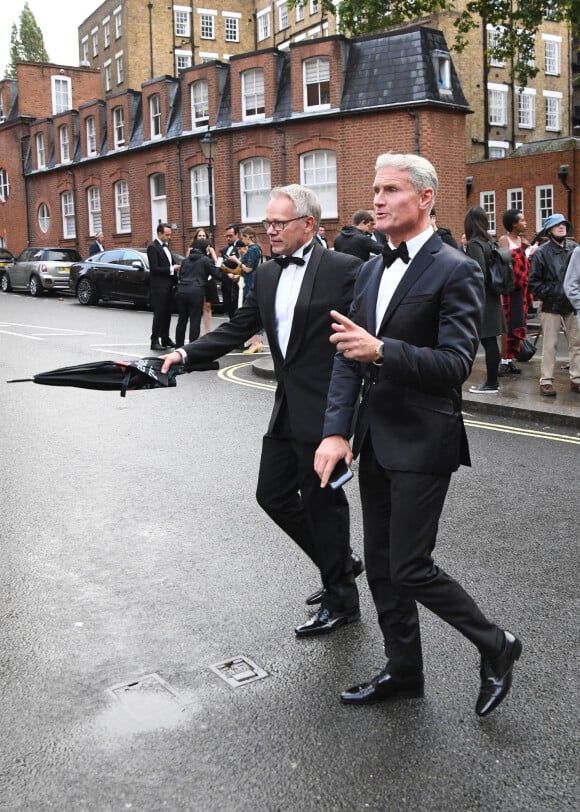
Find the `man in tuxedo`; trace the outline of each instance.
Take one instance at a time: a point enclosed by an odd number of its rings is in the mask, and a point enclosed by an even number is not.
[[[372,255],[381,253],[381,245],[371,234],[374,223],[373,215],[368,210],[358,210],[353,214],[351,226],[344,226],[334,240],[334,250],[340,252],[359,257],[362,261],[367,261]]]
[[[159,223],[156,230],[156,238],[147,248],[147,252],[150,274],[150,294],[151,304],[154,311],[151,338],[151,350],[159,350],[175,346],[169,335],[174,292],[179,265],[174,264],[169,246],[172,234],[171,226],[166,223]]]
[[[232,223],[227,226],[225,232],[227,243],[221,250],[222,262],[222,269],[225,273],[221,281],[225,315],[226,314],[231,320],[238,308],[239,298],[239,277],[230,278],[227,274],[239,273],[239,264],[230,260],[230,256],[236,258],[239,256],[236,244],[239,237],[239,229],[238,225]]]
[[[277,381],[273,410],[263,443],[256,497],[259,504],[287,535],[294,540],[319,570],[323,586],[319,596],[320,608],[313,617],[294,629],[298,637],[327,634],[359,618],[359,599],[354,577],[363,571],[362,561],[350,551],[348,502],[342,489],[322,489],[314,468],[314,453],[321,439],[327,393],[335,350],[328,340],[331,309],[347,314],[360,259],[325,250],[315,238],[321,214],[320,204],[315,194],[307,188],[294,184],[272,189],[264,223],[275,258],[260,265],[248,297],[229,322],[181,349],[166,356],[163,372],[175,364],[214,360],[235,348],[263,328],[267,333]]]
[[[425,689],[417,601],[456,628],[476,645],[481,655],[481,685],[475,712],[485,717],[506,697],[511,685],[513,667],[522,650],[521,641],[488,620],[465,590],[436,564],[432,557],[440,517],[453,470],[470,462],[461,409],[461,385],[469,376],[477,348],[484,294],[483,275],[474,262],[446,244],[433,231],[428,218],[439,184],[434,167],[425,159],[415,155],[384,154],[377,159],[374,186],[374,203],[377,225],[390,236],[382,255],[365,263],[358,274],[350,317],[335,311],[331,341],[337,350],[331,382],[322,441],[314,461],[324,489],[337,462],[360,453],[359,476],[364,528],[367,575],[385,645],[387,665],[375,678],[345,691],[340,697],[344,703],[359,705],[400,696],[422,696]],[[364,384],[351,453],[348,438],[362,378]]]
[[[104,241],[104,236],[103,232],[99,232],[96,236],[94,241],[89,245],[89,257],[101,252],[105,250]]]

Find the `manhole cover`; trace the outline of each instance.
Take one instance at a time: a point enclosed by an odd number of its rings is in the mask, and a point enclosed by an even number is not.
[[[236,688],[250,683],[268,676],[267,672],[245,656],[237,656],[221,663],[210,666],[211,670],[232,687]]]
[[[138,680],[112,686],[106,690],[114,699],[121,703],[130,714],[139,719],[147,718],[172,711],[183,710],[184,704],[179,694],[162,678],[158,674],[154,673],[144,676]]]

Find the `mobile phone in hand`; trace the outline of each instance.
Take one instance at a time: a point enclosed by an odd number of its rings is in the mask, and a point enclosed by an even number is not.
[[[353,476],[352,470],[350,468],[346,463],[344,459],[340,459],[336,465],[332,473],[328,483],[331,488],[334,489],[341,487],[349,481]]]

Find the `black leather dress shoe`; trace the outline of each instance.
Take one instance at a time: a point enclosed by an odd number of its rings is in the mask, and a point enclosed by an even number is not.
[[[365,568],[363,560],[357,555],[355,553],[351,553],[353,576],[357,578],[364,572]],[[315,605],[321,602],[325,591],[323,587],[308,596],[305,602],[308,605]]]
[[[167,339],[162,340],[163,347],[166,348],[175,348],[176,346],[175,341],[174,343],[172,339],[169,338],[165,338]]]
[[[511,689],[513,666],[522,653],[522,642],[506,630],[504,649],[499,657],[494,660],[487,660],[482,657],[480,670],[481,682],[481,687],[476,706],[476,713],[480,716],[485,716],[492,712],[503,700]]]
[[[319,635],[331,633],[342,626],[360,619],[360,612],[358,607],[347,611],[334,611],[324,608],[320,608],[315,615],[303,624],[295,628],[296,637],[302,637]]]
[[[382,701],[391,698],[416,698],[424,696],[424,678],[422,673],[405,677],[393,676],[386,668],[370,682],[355,686],[342,693],[340,698],[343,703],[361,705]]]
[[[151,350],[162,351],[164,348],[161,343],[158,342],[154,343],[156,342],[152,343],[151,342],[150,348]]]

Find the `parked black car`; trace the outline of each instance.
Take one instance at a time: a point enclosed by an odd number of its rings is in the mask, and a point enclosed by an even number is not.
[[[82,305],[95,305],[101,300],[106,301],[129,302],[137,306],[150,307],[150,275],[147,255],[144,250],[128,248],[106,250],[73,265],[70,271],[70,287]],[[173,253],[175,263],[179,263],[185,258],[181,255]],[[219,312],[220,304],[213,310]]]

